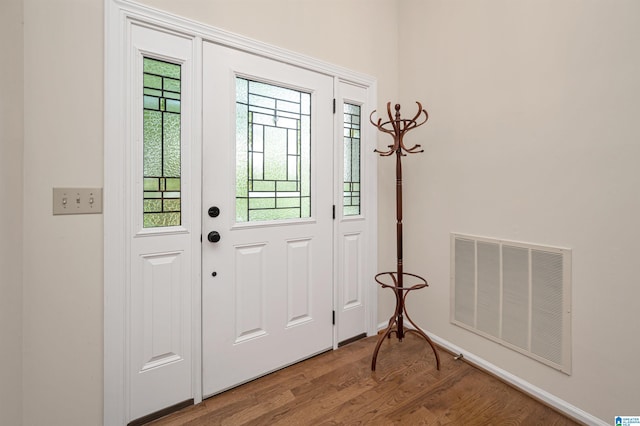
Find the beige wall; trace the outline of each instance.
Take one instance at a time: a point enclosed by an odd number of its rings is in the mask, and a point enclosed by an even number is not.
[[[407,176],[406,269],[426,275],[432,286],[416,299],[415,319],[433,332],[608,422],[614,414],[634,413],[637,396],[638,370],[633,362],[640,332],[634,313],[640,292],[632,266],[640,237],[636,219],[640,209],[636,160],[639,156],[638,97],[638,2],[621,0],[596,2],[433,0],[351,0],[190,1],[146,0],[148,4],[375,76],[379,82],[379,108],[400,94],[403,105],[421,99],[431,112],[431,122],[418,133],[428,152],[407,162]],[[101,424],[103,391],[102,371],[103,291],[102,215],[51,216],[51,188],[55,186],[103,186],[103,0],[24,0],[24,162],[23,417],[25,425],[54,424],[76,425]],[[574,373],[570,378],[449,324],[449,234],[451,230],[573,248]],[[5,284],[5,276],[20,281],[20,256],[10,249],[20,246],[19,226],[6,229],[15,243],[0,246],[13,268],[2,265],[2,322],[0,336],[19,347],[21,326],[4,321],[6,312],[20,319],[20,293],[17,284]],[[380,268],[386,270],[394,265],[393,171],[388,161],[380,163]],[[20,162],[7,161],[5,134],[17,141],[9,146],[11,155],[21,155],[21,126],[3,126],[1,166],[12,182],[20,184]],[[19,1],[2,17],[2,39],[18,40]],[[21,100],[14,87],[0,82],[1,99]],[[20,205],[21,191],[2,187],[2,196]],[[388,295],[382,294],[381,319],[391,311]],[[21,51],[3,46],[2,50],[21,62]],[[20,362],[15,352],[5,356],[14,367]],[[9,371],[9,379],[18,389],[21,381]],[[393,51],[399,43],[402,47],[399,59]],[[21,222],[15,210],[12,224]],[[6,385],[0,395],[5,402]]]
[[[103,2],[99,0],[24,0],[25,121],[24,126],[24,348],[23,369],[25,425],[97,425],[102,423],[103,308],[103,237],[102,215],[52,216],[52,187],[102,187],[103,176]]]
[[[16,425],[21,424],[22,404],[21,360],[22,352],[22,225],[23,181],[22,177],[23,129],[23,61],[22,0],[10,0],[3,2],[0,15],[0,53],[2,57],[2,66],[0,66],[0,201],[2,205],[0,209],[0,423]]]
[[[418,136],[426,147],[426,153],[407,162],[409,208],[405,223],[408,230],[406,268],[428,276],[432,287],[412,301],[424,307],[415,311],[415,319],[434,333],[582,409],[610,423],[615,415],[638,412],[640,372],[635,354],[640,353],[638,254],[640,203],[640,128],[637,121],[640,116],[640,3],[632,0],[600,1],[510,0],[401,0],[400,29],[401,46],[400,93],[405,104],[421,99],[431,112],[430,122]],[[573,248],[573,373],[570,377],[449,324],[449,232],[457,232]]]

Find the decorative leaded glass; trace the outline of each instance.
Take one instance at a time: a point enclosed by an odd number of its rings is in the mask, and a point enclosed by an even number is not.
[[[143,168],[143,228],[174,226],[181,225],[181,202],[180,198],[181,184],[181,160],[180,156],[181,146],[181,66],[179,65],[144,57],[143,92],[143,149],[144,153]]]
[[[344,103],[344,173],[343,212],[344,216],[359,215],[361,211],[360,206],[360,140],[361,106]]]
[[[304,218],[311,216],[310,168],[311,120],[311,94],[242,78],[236,78],[236,220],[242,222]]]

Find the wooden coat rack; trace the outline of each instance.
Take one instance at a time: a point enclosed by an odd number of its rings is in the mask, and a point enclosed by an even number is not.
[[[401,119],[400,104],[395,104],[395,117],[392,113],[390,101],[386,106],[389,120],[383,123],[381,118],[376,123],[372,119],[375,109],[370,116],[370,122],[382,132],[390,134],[394,141],[387,151],[374,150],[384,157],[396,154],[396,213],[397,221],[396,225],[397,241],[397,271],[378,273],[375,277],[376,282],[383,288],[389,288],[393,290],[396,298],[395,312],[389,320],[387,329],[379,336],[373,355],[371,369],[375,371],[378,352],[385,338],[391,338],[391,334],[395,333],[399,341],[403,339],[406,333],[414,333],[422,337],[431,347],[435,355],[437,369],[440,370],[440,361],[438,352],[432,341],[411,319],[406,308],[406,298],[410,292],[427,287],[427,281],[420,276],[405,272],[403,266],[402,181],[402,157],[411,154],[424,152],[419,143],[408,149],[404,144],[403,139],[406,133],[424,124],[428,119],[427,111],[422,108],[421,102],[416,102],[418,106],[418,111],[412,119]],[[414,328],[404,328],[404,316]],[[410,286],[405,286],[405,279],[411,282]]]

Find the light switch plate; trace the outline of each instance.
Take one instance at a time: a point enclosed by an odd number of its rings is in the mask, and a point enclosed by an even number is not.
[[[102,188],[53,188],[53,215],[76,214],[89,214],[102,213]]]

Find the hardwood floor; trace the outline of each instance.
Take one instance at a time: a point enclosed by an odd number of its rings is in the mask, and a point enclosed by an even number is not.
[[[434,356],[429,346],[412,333],[401,342],[394,338],[383,343],[377,362],[376,373],[370,370],[371,357],[376,341],[375,337],[366,338],[271,374],[150,423],[155,426],[196,425],[388,425],[574,425],[578,424],[508,385],[441,350],[441,371],[436,370]]]

